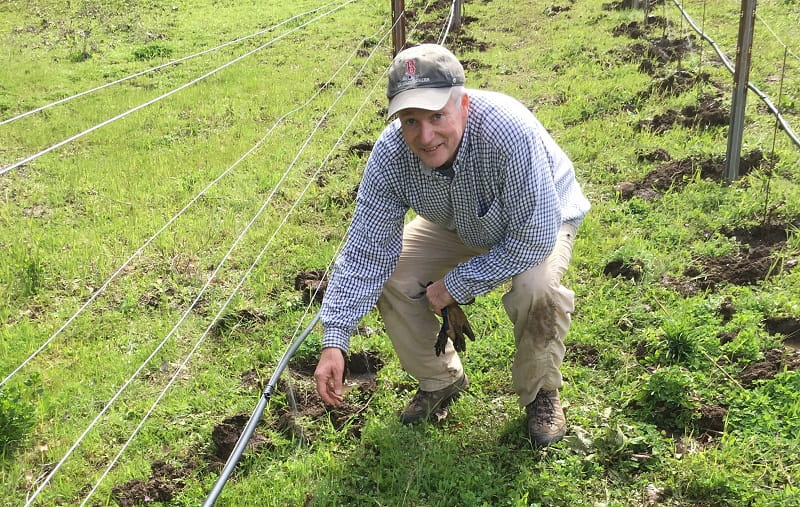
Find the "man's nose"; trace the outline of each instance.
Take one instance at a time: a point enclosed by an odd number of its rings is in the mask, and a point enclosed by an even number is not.
[[[425,144],[429,142],[433,139],[434,135],[433,128],[429,123],[425,122],[421,122],[420,127],[419,137],[421,142]]]

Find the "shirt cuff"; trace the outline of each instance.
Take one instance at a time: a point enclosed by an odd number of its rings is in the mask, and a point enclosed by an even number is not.
[[[341,328],[325,328],[322,343],[322,348],[328,348],[332,347],[339,348],[346,355],[349,349],[350,333],[347,329]]]
[[[475,296],[466,284],[465,284],[451,271],[445,275],[444,279],[445,287],[456,302],[463,305],[471,303],[474,300]]]

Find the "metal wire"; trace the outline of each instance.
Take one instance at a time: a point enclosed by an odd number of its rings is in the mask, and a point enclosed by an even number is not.
[[[292,33],[358,0],[349,0],[343,4],[322,14],[299,26],[290,30],[266,43],[261,45],[254,49],[245,53],[221,66],[200,76],[181,86],[153,99],[91,127],[60,142],[14,163],[4,168],[0,169],[0,175],[4,174],[10,171],[36,159],[43,155],[48,153],[107,125],[125,117],[135,112],[172,95],[248,57],[262,50],[277,41],[282,39]]]
[[[0,382],[1,387],[38,355],[82,312],[98,297],[104,292],[111,282],[115,280],[132,261],[165,230],[181,216],[212,187],[262,145],[275,129],[280,124],[290,115],[304,108],[320,94],[325,87],[320,87],[305,103],[280,117],[263,137],[249,150],[203,189],[129,257],[91,296],[65,323],[26,359],[19,365]],[[345,66],[349,59],[333,74],[328,83],[332,81]]]
[[[129,80],[166,67],[180,63],[207,54],[248,39],[262,35],[273,30],[298,18],[313,13],[330,5],[335,2],[332,1],[322,6],[306,12],[295,15],[273,26],[249,35],[243,36],[217,46],[204,50],[200,52],[164,63],[119,79],[76,94],[72,95],[1,121],[0,126],[6,124],[55,106]]]
[[[782,128],[797,147],[800,147],[800,139],[769,97],[752,83],[748,80],[747,87],[755,93],[766,105],[780,123]],[[678,0],[673,0],[673,2],[693,29],[703,38],[710,43],[727,69],[732,73],[735,73],[735,69],[728,58],[720,49],[714,40],[709,37],[704,31],[697,26]]]

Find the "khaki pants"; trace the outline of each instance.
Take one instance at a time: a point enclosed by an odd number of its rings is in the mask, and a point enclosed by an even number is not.
[[[427,283],[441,278],[456,265],[486,251],[464,245],[455,233],[421,218],[417,217],[405,226],[402,252],[397,268],[385,285],[377,305],[402,367],[419,381],[421,389],[427,391],[439,390],[453,383],[464,372],[461,362],[449,339],[444,354],[435,356],[434,344],[441,325],[437,316],[429,309],[425,293]],[[540,389],[551,390],[560,388],[562,384],[560,368],[565,353],[564,338],[570,325],[570,315],[574,309],[574,293],[560,284],[570,260],[576,228],[565,223],[559,231],[558,240],[553,252],[542,264],[513,277],[511,290],[502,297],[503,305],[514,327],[516,352],[512,368],[512,381],[522,407],[534,400]]]

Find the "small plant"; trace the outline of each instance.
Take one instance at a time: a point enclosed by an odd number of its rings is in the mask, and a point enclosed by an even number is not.
[[[657,370],[651,374],[639,393],[636,400],[646,419],[661,428],[684,428],[691,422],[696,406],[696,402],[693,392],[693,379],[686,370],[678,366],[668,366]]]
[[[147,60],[159,57],[167,57],[172,54],[173,50],[170,48],[160,44],[149,44],[149,45],[138,48],[133,51],[134,57],[138,60]]]
[[[23,400],[19,389],[14,387],[0,387],[0,456],[4,457],[13,452],[23,441],[32,428],[34,422],[33,411],[32,407]]]
[[[664,357],[671,364],[682,364],[693,363],[698,353],[698,341],[688,323],[672,320],[667,320],[662,327],[663,333]]]

